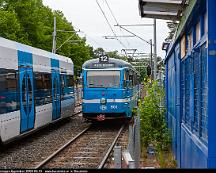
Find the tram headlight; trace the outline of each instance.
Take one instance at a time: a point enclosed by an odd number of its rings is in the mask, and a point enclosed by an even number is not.
[[[106,104],[106,99],[105,98],[101,98],[100,103],[102,104]]]

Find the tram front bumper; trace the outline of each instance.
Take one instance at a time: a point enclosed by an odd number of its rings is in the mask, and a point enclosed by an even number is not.
[[[128,102],[125,102],[121,103],[108,103],[104,104],[98,103],[82,103],[83,114],[84,113],[102,113],[100,114],[107,113],[125,113],[129,108],[129,104]]]

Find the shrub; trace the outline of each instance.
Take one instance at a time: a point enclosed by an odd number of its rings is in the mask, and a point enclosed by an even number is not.
[[[157,82],[153,82],[152,84],[146,83],[145,82],[145,87],[144,87],[147,93],[147,94],[142,102],[139,106],[140,107],[141,125],[141,144],[143,147],[147,147],[151,144],[158,151],[169,149],[171,141],[165,121],[165,111],[166,111],[163,105],[165,96],[164,88],[161,86],[159,86]]]

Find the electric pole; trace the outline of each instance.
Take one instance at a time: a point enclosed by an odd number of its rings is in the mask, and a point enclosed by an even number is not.
[[[157,70],[157,47],[156,32],[156,19],[154,19],[154,80],[156,80]]]
[[[53,38],[53,42],[52,53],[56,53],[56,17],[54,17],[54,25]]]
[[[83,32],[79,30],[80,31],[75,31],[61,30],[57,30],[56,23],[56,17],[54,17],[54,30],[52,36],[53,34],[53,40],[52,53],[56,53],[57,50],[61,48],[64,44],[68,42],[72,43],[76,43],[81,42],[83,41],[78,38],[78,40],[70,40],[75,36],[76,36],[75,34],[79,32]],[[68,39],[61,44],[57,49],[56,46],[56,40],[57,32],[72,33],[74,33],[69,37],[68,38]]]
[[[150,76],[151,80],[151,84],[152,83],[153,77],[153,67],[152,69],[153,65],[153,61],[152,58],[153,60],[152,56],[153,58],[152,53],[152,39],[150,39],[150,47],[151,45],[150,50],[150,55],[151,61],[150,59],[151,72],[151,78]]]

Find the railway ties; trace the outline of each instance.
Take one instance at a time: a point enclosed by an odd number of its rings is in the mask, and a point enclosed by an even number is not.
[[[78,111],[73,113],[73,115],[71,117],[78,115],[82,113],[82,109]],[[77,107],[78,108],[83,104],[79,102],[75,104],[75,111]]]
[[[44,161],[34,168],[50,168],[48,169],[57,168],[66,168],[79,169],[81,168],[86,169],[97,168],[101,169],[105,163],[123,129],[124,125],[113,127],[111,131],[109,128],[105,128],[101,129],[101,126],[97,127],[96,125],[91,125],[77,136],[58,150]]]

